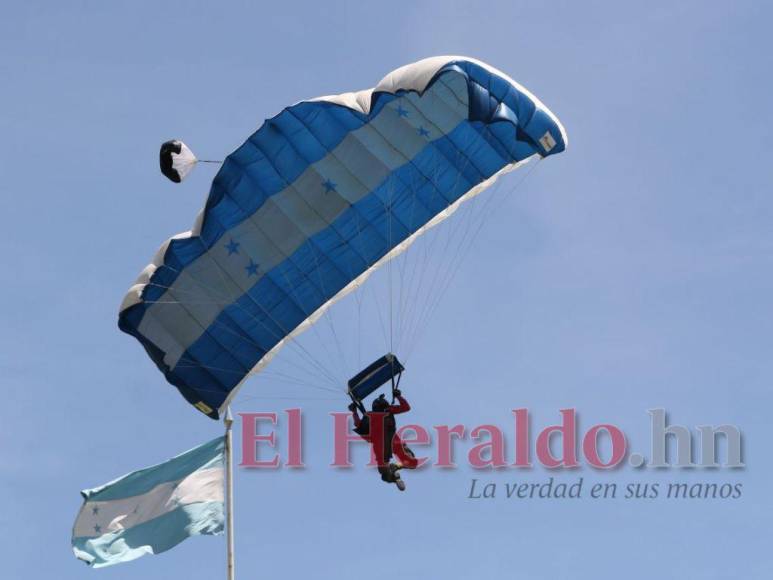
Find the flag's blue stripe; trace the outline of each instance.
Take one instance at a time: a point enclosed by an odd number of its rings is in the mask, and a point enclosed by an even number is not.
[[[217,467],[223,464],[225,438],[221,436],[207,443],[186,452],[158,465],[146,468],[129,474],[97,488],[81,492],[85,499],[91,501],[107,501],[132,497],[149,492],[160,484],[177,481],[199,470]]]
[[[158,517],[122,531],[115,532],[92,538],[76,537],[72,539],[72,546],[77,557],[95,568],[103,567],[133,560],[147,554],[157,554],[172,548],[187,538],[194,535],[211,535],[222,534],[224,527],[224,506],[222,502],[203,502],[179,507]]]

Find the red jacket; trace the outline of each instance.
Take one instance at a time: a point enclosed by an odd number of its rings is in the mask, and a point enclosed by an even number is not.
[[[411,409],[410,405],[402,395],[395,396],[399,404],[389,406],[384,412],[366,412],[369,420],[369,428],[374,422],[371,418],[376,414],[378,421],[383,420],[383,441],[381,445],[375,444],[372,440],[370,428],[367,433],[359,435],[364,439],[372,444],[377,461],[381,465],[387,464],[392,455],[393,449],[402,450],[402,443],[396,436],[396,422],[393,415],[395,415],[407,412]],[[355,428],[359,428],[362,422],[356,409],[352,411]]]

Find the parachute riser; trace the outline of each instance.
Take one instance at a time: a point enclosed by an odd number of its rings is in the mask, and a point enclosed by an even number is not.
[[[394,405],[396,398],[396,391],[399,390],[399,386],[402,374],[402,371],[399,371],[397,375],[397,380],[395,380],[394,375],[391,380],[392,394],[391,404]]]

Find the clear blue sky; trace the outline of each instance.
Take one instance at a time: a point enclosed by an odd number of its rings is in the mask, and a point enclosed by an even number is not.
[[[772,407],[773,293],[773,124],[770,111],[773,9],[764,3],[402,2],[379,8],[362,2],[198,3],[28,2],[8,3],[0,21],[0,227],[1,268],[0,377],[4,406],[0,429],[0,559],[3,578],[208,579],[224,574],[223,538],[193,538],[167,554],[100,571],[90,571],[70,554],[69,532],[80,503],[78,491],[164,459],[218,435],[221,427],[190,409],[158,373],[137,343],[116,328],[117,308],[128,286],[166,236],[188,229],[206,194],[214,170],[200,166],[182,187],[164,181],[156,167],[160,141],[181,137],[202,157],[219,158],[234,149],[261,121],[300,99],[372,86],[389,70],[429,55],[464,54],[492,63],[531,89],[561,118],[571,138],[568,152],[543,162],[487,223],[409,363],[406,385],[417,423],[509,424],[509,408],[530,407],[535,428],[555,422],[560,408],[577,407],[583,429],[604,420],[624,427],[633,450],[647,452],[647,408],[665,407],[681,425],[736,423],[744,433],[746,470],[642,473],[627,466],[608,474],[584,469],[555,477],[613,482],[686,480],[743,483],[743,498],[735,501],[649,502],[470,501],[465,499],[471,477],[500,482],[545,480],[546,469],[489,473],[422,471],[406,475],[410,490],[402,495],[362,467],[342,473],[330,469],[330,411],[342,408],[346,400],[260,380],[247,385],[236,403],[236,411],[280,410],[308,392],[318,398],[304,402],[307,468],[301,472],[237,472],[237,573],[239,578],[539,578],[771,578],[769,430],[763,409]]]

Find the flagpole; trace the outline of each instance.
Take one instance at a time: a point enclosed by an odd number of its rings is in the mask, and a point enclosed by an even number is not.
[[[225,430],[226,482],[226,532],[227,554],[227,580],[234,580],[235,576],[234,565],[234,542],[233,519],[233,464],[232,441],[232,429],[233,419],[231,413],[230,408],[228,406],[224,420]]]

